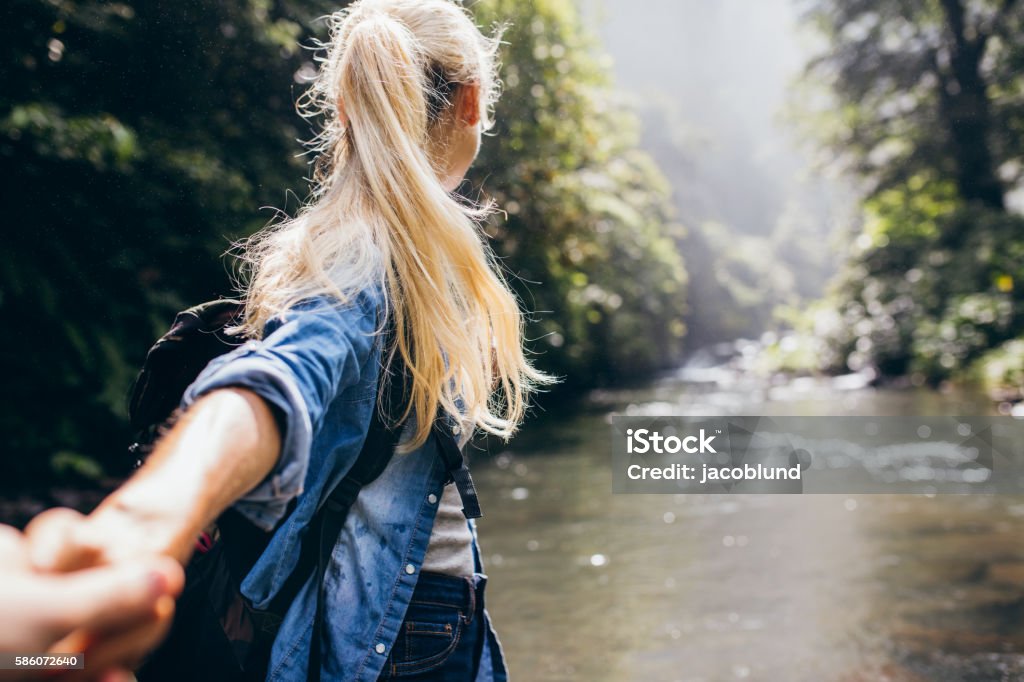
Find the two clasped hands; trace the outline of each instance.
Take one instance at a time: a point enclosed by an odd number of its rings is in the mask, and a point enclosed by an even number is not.
[[[268,405],[247,389],[217,389],[196,402],[157,447],[144,466],[88,516],[66,509],[51,509],[32,520],[23,533],[0,525],[0,654],[84,653],[86,668],[53,675],[53,671],[0,670],[0,680],[57,679],[63,681],[98,680],[109,682],[131,679],[131,672],[164,637],[172,622],[175,600],[184,585],[183,566],[192,553],[197,535],[232,503],[258,484],[272,469],[280,452],[280,433]]]
[[[116,528],[107,525],[101,516],[85,517],[71,510],[57,508],[35,518],[24,534],[4,525],[0,529],[0,652],[20,655],[85,653],[86,669],[65,672],[59,679],[98,679],[107,682],[132,679],[129,672],[162,638],[171,624],[175,599],[184,584],[181,563],[164,555],[126,552],[117,547]],[[0,680],[52,677],[56,671],[2,670]]]

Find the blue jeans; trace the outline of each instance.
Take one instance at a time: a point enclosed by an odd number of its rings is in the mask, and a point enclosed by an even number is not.
[[[424,572],[420,575],[400,631],[379,680],[401,680],[409,682],[472,682],[476,676],[484,640],[483,625],[483,593],[487,578],[479,574],[464,578]]]

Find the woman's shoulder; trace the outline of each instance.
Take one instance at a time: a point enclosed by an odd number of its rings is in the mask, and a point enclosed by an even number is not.
[[[369,286],[347,294],[343,299],[333,295],[321,294],[305,299],[296,305],[293,310],[297,312],[309,311],[318,313],[350,316],[355,315],[375,315],[380,313],[384,306],[384,298],[378,286]]]
[[[381,323],[384,310],[384,297],[381,287],[372,284],[348,294],[343,298],[327,294],[320,294],[305,298],[291,306],[285,311],[269,320],[265,335],[291,322],[305,322],[318,321],[330,325],[343,324],[357,328],[372,326],[376,329]]]

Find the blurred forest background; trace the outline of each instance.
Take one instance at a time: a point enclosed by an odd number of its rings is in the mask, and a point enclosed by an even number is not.
[[[528,335],[542,367],[566,378],[561,388],[541,400],[545,408],[595,387],[634,382],[675,366],[701,347],[757,337],[764,372],[869,374],[872,380],[934,385],[950,380],[981,382],[999,400],[1020,401],[1024,374],[1024,135],[1024,3],[1017,0],[648,0],[640,4],[618,0],[482,0],[471,5],[481,24],[508,23],[498,124],[463,191],[470,197],[492,196],[505,211],[486,227],[532,318]],[[56,484],[80,485],[122,475],[128,468],[125,397],[146,350],[181,307],[231,293],[229,244],[269,223],[277,210],[293,212],[307,192],[308,161],[299,142],[315,132],[293,107],[315,67],[310,37],[323,35],[322,15],[339,8],[339,2],[283,0],[136,2],[10,0],[0,30],[5,68],[0,74],[0,171],[3,177],[5,258],[0,264],[1,368],[6,388],[0,426],[8,435],[3,494],[37,495]],[[664,13],[655,33],[639,34],[631,16]]]

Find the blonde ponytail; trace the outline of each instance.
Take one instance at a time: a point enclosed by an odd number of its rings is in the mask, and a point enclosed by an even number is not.
[[[482,36],[464,9],[448,0],[363,0],[332,16],[332,36],[327,57],[302,106],[309,115],[324,114],[328,121],[313,147],[320,153],[317,188],[298,215],[255,236],[246,244],[245,259],[251,268],[243,333],[257,336],[268,319],[309,297],[328,293],[343,301],[375,281],[383,286],[396,330],[394,346],[386,350],[386,359],[400,353],[412,376],[412,400],[406,414],[433,415],[439,408],[463,422],[498,436],[509,437],[523,418],[531,390],[551,379],[531,366],[523,351],[523,322],[518,303],[498,273],[479,226],[489,209],[469,206],[447,193],[440,182],[440,160],[431,157],[437,103],[448,93],[436,91],[436,74],[455,85],[472,83],[480,88],[481,119],[487,123],[497,91],[494,61],[495,42]],[[409,448],[421,444],[428,436],[431,419],[419,418]]]

